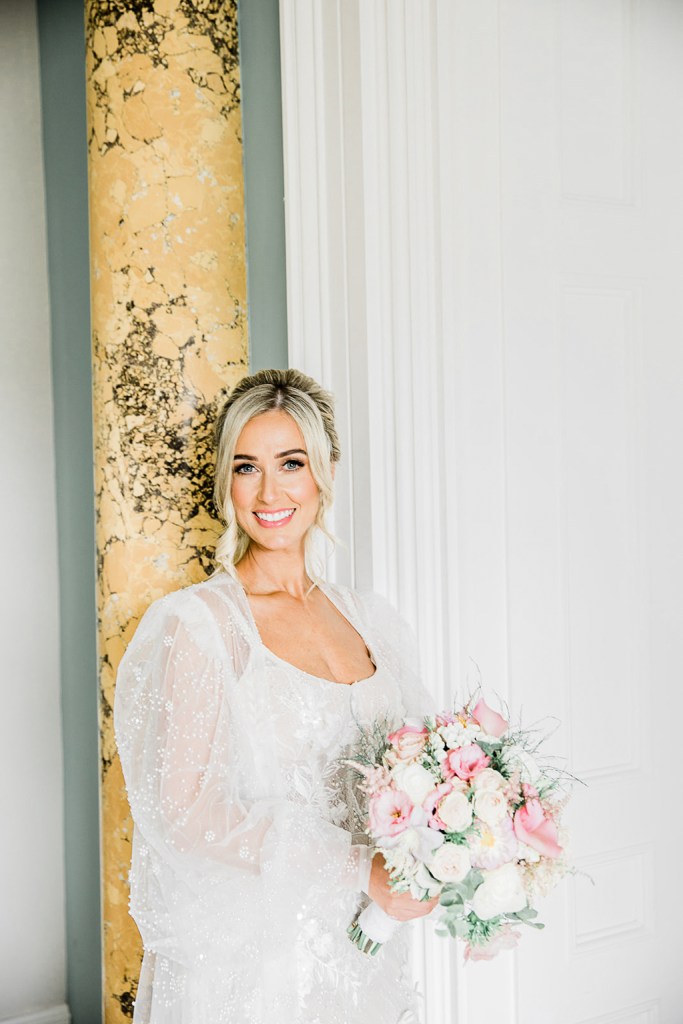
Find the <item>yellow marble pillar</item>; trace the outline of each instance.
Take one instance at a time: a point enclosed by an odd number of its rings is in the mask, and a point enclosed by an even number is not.
[[[246,286],[241,130],[236,0],[86,0],[87,64],[96,491],[101,677],[101,781],[105,1020],[112,1023],[131,1019],[141,952],[139,936],[127,910],[131,823],[113,737],[112,709],[115,674],[121,656],[142,612],[155,597],[206,576],[217,531],[211,513],[212,424],[218,395],[247,371]]]

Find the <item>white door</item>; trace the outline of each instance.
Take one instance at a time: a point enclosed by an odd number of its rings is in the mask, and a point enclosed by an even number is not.
[[[550,714],[562,723],[549,743],[589,785],[575,793],[569,816],[580,875],[541,906],[546,931],[526,933],[518,953],[463,969],[458,952],[418,932],[416,962],[426,993],[425,1024],[682,1024],[683,998],[678,932],[683,910],[678,864],[683,828],[677,813],[675,725],[682,719],[683,594],[683,343],[680,276],[683,265],[683,2],[676,0],[281,0],[291,362],[321,376],[339,394],[347,457],[338,532],[353,541],[336,572],[386,591],[416,625],[429,684],[446,700],[475,658],[488,688],[503,694],[528,723]]]
[[[683,498],[683,313],[680,306],[683,251],[683,3],[664,0],[562,0],[550,3],[519,0],[500,5],[501,246],[507,488],[510,693],[531,718],[553,711],[564,722],[559,741],[588,788],[575,794],[571,817],[579,866],[594,878],[594,888],[581,877],[550,901],[547,932],[527,937],[518,956],[516,995],[519,1024],[675,1024],[683,1019],[683,984],[676,963],[682,887],[675,881],[683,826],[665,806],[676,768],[671,711],[681,704],[680,576]]]

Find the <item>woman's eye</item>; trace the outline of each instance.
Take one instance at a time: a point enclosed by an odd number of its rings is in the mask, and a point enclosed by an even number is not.
[[[234,473],[244,475],[250,475],[251,471],[256,469],[252,464],[244,463],[245,464],[240,464],[234,468]]]
[[[283,465],[285,469],[294,470],[302,468],[304,464],[300,461],[295,459],[288,459]]]

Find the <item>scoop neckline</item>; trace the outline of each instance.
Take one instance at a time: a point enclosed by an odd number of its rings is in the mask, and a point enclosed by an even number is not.
[[[341,608],[338,600],[333,595],[333,586],[326,581],[316,582],[317,586],[342,616],[352,627],[362,639],[375,670],[371,675],[348,683],[333,680],[313,674],[280,657],[267,646],[261,636],[243,584],[238,578],[233,577],[242,597],[249,623],[254,632],[260,646],[265,654],[284,666],[306,677],[318,682],[333,686],[349,689],[360,684],[367,683],[376,678],[380,671],[380,665],[374,652],[356,621],[347,614],[346,610]]]
[[[276,654],[260,640],[261,645],[265,651],[267,657],[269,657],[289,669],[317,682],[345,689],[349,689],[360,684],[367,683],[375,679],[379,672],[379,666],[373,661],[375,671],[369,676],[347,683],[329,679],[315,675],[287,661]],[[366,648],[370,651],[366,643]]]

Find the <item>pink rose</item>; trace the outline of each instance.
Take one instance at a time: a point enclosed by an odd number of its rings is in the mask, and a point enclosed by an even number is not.
[[[463,780],[468,780],[473,778],[480,772],[489,766],[490,759],[477,744],[469,744],[450,751],[442,767],[443,774],[449,779],[454,775]]]
[[[387,751],[387,761],[392,764],[401,762],[405,763],[416,760],[422,752],[428,737],[428,730],[423,726],[414,726],[408,724],[389,734],[388,739],[393,749]]]
[[[542,855],[553,858],[558,857],[563,851],[558,842],[558,831],[554,822],[547,817],[540,802],[537,798],[533,798],[521,806],[514,815],[514,830],[518,840],[535,850]]]
[[[406,793],[390,790],[373,795],[370,801],[369,810],[370,828],[375,835],[393,837],[403,832],[407,828],[413,809],[413,805]]]
[[[478,702],[472,711],[472,715],[487,735],[493,736],[499,738],[508,730],[509,724],[502,716],[490,708],[482,698]]]

